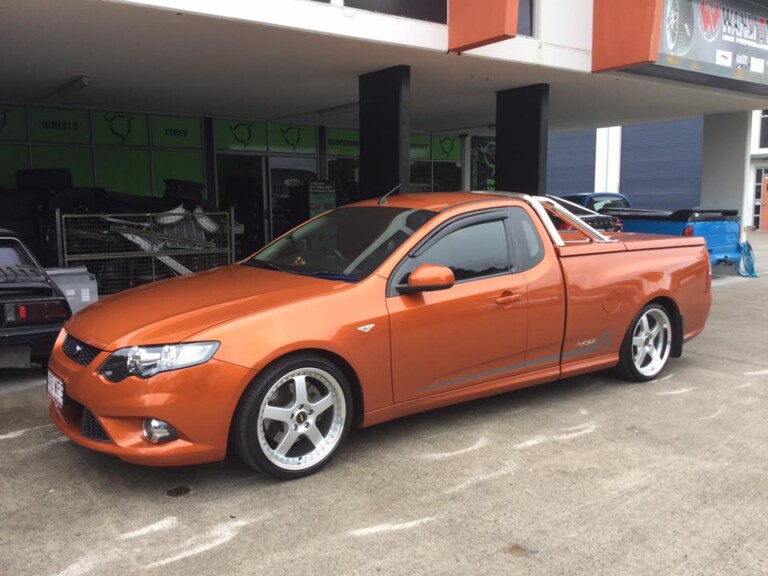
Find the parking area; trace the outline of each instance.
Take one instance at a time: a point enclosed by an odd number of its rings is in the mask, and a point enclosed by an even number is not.
[[[768,573],[768,306],[768,233],[751,234],[760,279],[745,279],[718,268],[713,283],[714,304],[706,331],[686,347],[683,358],[672,361],[660,379],[646,384],[628,384],[602,372],[415,416],[354,432],[334,462],[317,476],[281,484],[256,474],[232,458],[222,464],[166,469],[140,468],[81,448],[66,440],[49,422],[43,374],[38,370],[0,371],[0,574],[52,576],[161,574],[165,575],[400,574],[629,574],[710,575]]]

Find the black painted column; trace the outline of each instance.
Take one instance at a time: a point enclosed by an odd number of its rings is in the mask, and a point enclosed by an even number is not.
[[[546,194],[549,84],[536,84],[497,92],[496,125],[496,190],[541,195]]]
[[[410,141],[410,66],[397,66],[359,76],[360,178],[359,195],[358,199],[380,197],[399,184],[401,192],[407,192],[410,184],[410,165],[409,161]]]

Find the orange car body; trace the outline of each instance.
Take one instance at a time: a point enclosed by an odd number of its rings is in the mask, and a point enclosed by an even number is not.
[[[703,239],[616,234],[608,244],[574,238],[556,246],[540,214],[520,198],[462,193],[400,195],[389,198],[386,205],[435,211],[435,216],[389,255],[375,271],[356,284],[235,265],[136,288],[92,304],[69,320],[65,333],[92,348],[95,357],[84,366],[63,352],[64,331],[57,341],[48,367],[63,383],[72,405],[51,406],[50,415],[62,433],[81,445],[133,462],[151,465],[181,465],[224,459],[233,415],[246,387],[269,363],[296,351],[313,351],[337,362],[352,382],[356,425],[367,426],[414,413],[617,365],[620,345],[634,316],[648,301],[667,301],[679,320],[682,344],[702,331],[710,308],[709,260]],[[442,224],[474,211],[517,206],[531,216],[545,252],[539,264],[519,274],[506,274],[472,282],[457,282],[451,289],[391,295],[386,288],[394,270],[416,245]],[[118,383],[108,382],[97,370],[112,352],[127,346],[212,340],[221,343],[211,360],[201,365],[157,374],[148,379],[131,376]],[[173,424],[180,436],[176,441],[160,445],[148,443],[141,432],[143,418],[160,418]],[[108,438],[99,440],[83,435],[83,409],[102,427]],[[354,206],[377,206],[375,200]]]

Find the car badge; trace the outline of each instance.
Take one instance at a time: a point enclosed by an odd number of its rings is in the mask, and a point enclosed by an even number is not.
[[[369,324],[362,326],[358,327],[357,330],[362,331],[360,332],[366,333],[370,332],[375,326],[375,324],[371,323],[373,324]]]

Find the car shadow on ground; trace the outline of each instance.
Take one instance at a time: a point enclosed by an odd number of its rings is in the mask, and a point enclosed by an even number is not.
[[[360,464],[372,460],[390,460],[394,463],[404,452],[418,450],[441,436],[453,435],[468,443],[480,429],[501,428],[513,436],[525,433],[515,429],[521,417],[527,418],[525,425],[528,431],[546,418],[548,412],[562,410],[563,405],[574,404],[574,414],[578,407],[593,405],[598,397],[611,392],[611,387],[638,385],[617,380],[609,370],[505,393],[409,416],[363,429],[353,429],[345,446],[327,470],[333,478],[338,474],[354,474]],[[54,457],[64,474],[74,479],[83,473],[95,489],[108,488],[110,492],[153,501],[166,498],[195,498],[196,493],[236,492],[278,485],[282,483],[249,468],[230,450],[225,460],[218,463],[171,467],[148,467],[126,463],[112,456],[91,451],[67,441],[50,425],[41,439],[45,445],[56,444]],[[41,387],[35,391],[35,412],[45,409],[44,382],[39,369],[0,374],[0,393],[6,386]],[[35,419],[49,425],[46,413],[45,418]]]

